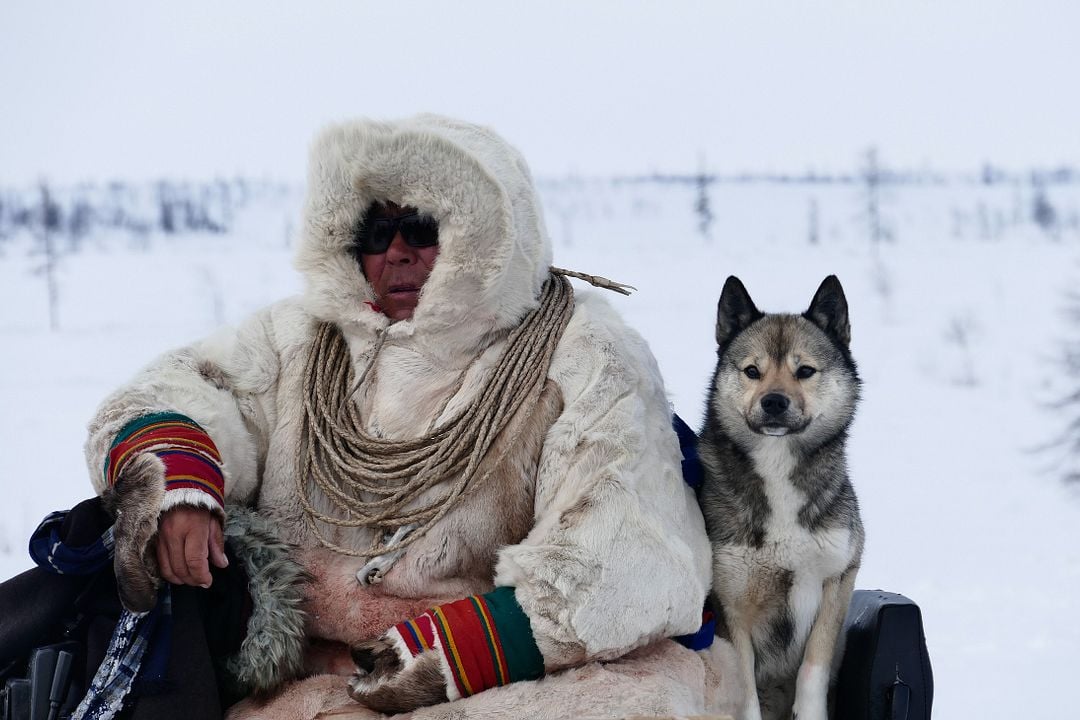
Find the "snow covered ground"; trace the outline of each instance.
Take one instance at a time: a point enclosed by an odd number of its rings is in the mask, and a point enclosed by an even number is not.
[[[714,185],[709,197],[712,223],[702,235],[691,187],[583,182],[544,184],[549,229],[556,243],[556,264],[633,284],[639,291],[629,298],[610,297],[652,345],[665,376],[673,406],[692,426],[700,423],[705,388],[714,360],[713,325],[716,301],[726,275],[739,275],[762,310],[802,311],[825,274],[838,274],[851,305],[854,352],[866,386],[850,444],[851,465],[869,538],[857,586],[902,592],[921,604],[935,676],[937,717],[1068,717],[1076,713],[1070,691],[1079,662],[1080,494],[1061,483],[1052,470],[1054,451],[1037,451],[1063,429],[1066,419],[1046,406],[1066,389],[1057,360],[1063,340],[1080,335],[1062,316],[1065,292],[1080,279],[1077,186],[1050,188],[1059,223],[1053,235],[1030,223],[1031,188],[965,186],[894,189],[881,194],[879,210],[891,241],[873,245],[867,240],[866,196],[855,186]],[[286,241],[288,220],[300,227],[294,205],[253,206],[229,234],[153,240],[148,251],[117,237],[100,237],[60,265],[60,332],[49,333],[45,286],[27,236],[0,243],[0,453],[6,462],[5,503],[0,518],[0,578],[29,568],[24,541],[44,513],[72,505],[90,492],[81,450],[87,420],[104,395],[160,352],[240,318],[265,302],[301,290]]]

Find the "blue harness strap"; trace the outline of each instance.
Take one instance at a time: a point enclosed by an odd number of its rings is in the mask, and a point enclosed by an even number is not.
[[[677,414],[673,414],[672,420],[673,427],[678,437],[682,456],[682,472],[685,483],[695,491],[700,487],[703,480],[703,471],[697,449],[697,436],[693,431]],[[702,614],[702,626],[694,633],[678,636],[673,639],[691,650],[702,650],[711,646],[715,635],[716,617],[707,602]]]

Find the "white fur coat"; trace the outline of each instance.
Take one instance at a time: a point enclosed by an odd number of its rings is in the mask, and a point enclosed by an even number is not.
[[[595,291],[577,293],[574,313],[551,362],[545,400],[526,422],[526,431],[484,487],[471,494],[414,546],[375,589],[361,588],[353,576],[363,561],[320,550],[303,522],[296,489],[295,466],[302,413],[302,371],[317,321],[333,321],[346,337],[357,377],[369,363],[376,363],[365,390],[356,397],[370,432],[395,439],[418,437],[458,411],[487,379],[511,329],[536,305],[553,254],[528,169],[517,151],[486,129],[434,116],[422,116],[396,123],[356,122],[329,128],[313,144],[303,240],[295,263],[307,281],[303,296],[281,301],[234,328],[162,357],[106,401],[92,422],[86,457],[98,491],[102,491],[101,468],[110,443],[122,425],[148,412],[178,411],[206,428],[223,455],[227,501],[253,506],[277,521],[285,538],[298,544],[315,578],[309,602],[311,636],[346,643],[373,636],[433,603],[508,585],[514,586],[549,671],[615,659],[660,639],[696,630],[710,579],[709,548],[699,510],[680,476],[680,455],[658,369],[646,344]],[[416,207],[440,222],[440,252],[412,319],[393,323],[364,303],[375,299],[348,247],[363,210],[375,199]],[[667,694],[680,699],[659,711],[687,713],[707,711],[704,690]],[[343,655],[318,644],[325,652],[312,665],[322,671],[349,671]],[[196,489],[169,493],[164,505],[210,503]],[[366,549],[371,537],[364,529],[333,534],[336,541]],[[447,404],[446,396],[464,374],[460,391]],[[382,350],[374,352],[377,333],[386,333]],[[651,656],[637,654],[635,668]]]

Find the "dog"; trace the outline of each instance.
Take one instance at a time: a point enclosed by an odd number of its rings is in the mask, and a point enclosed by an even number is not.
[[[864,532],[845,460],[845,440],[859,398],[860,380],[850,352],[850,327],[846,297],[835,275],[822,281],[807,311],[800,315],[759,312],[740,280],[728,277],[719,299],[716,327],[718,361],[708,394],[706,418],[698,441],[704,476],[699,498],[713,551],[713,597],[719,616],[717,633],[732,642],[738,662],[738,686],[743,690],[740,720],[767,718],[826,720],[835,649],[849,603],[864,544]]]

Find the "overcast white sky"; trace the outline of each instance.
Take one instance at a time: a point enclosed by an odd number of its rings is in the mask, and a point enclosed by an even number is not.
[[[538,175],[696,169],[702,156],[711,170],[832,170],[852,167],[863,148],[876,143],[887,163],[971,170],[988,158],[1011,167],[1065,163],[1080,165],[1080,39],[1080,2],[1038,0],[942,2],[517,2],[323,1],[43,2],[39,0],[4,0],[0,7],[0,182],[182,176],[201,179],[219,173],[267,174],[284,180],[302,180],[308,140],[321,125],[353,116],[393,117],[431,110],[489,124],[521,148]]]

